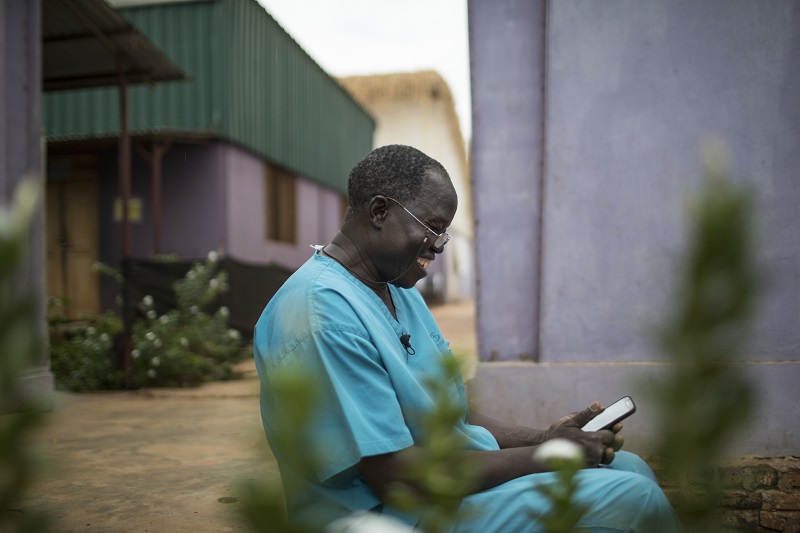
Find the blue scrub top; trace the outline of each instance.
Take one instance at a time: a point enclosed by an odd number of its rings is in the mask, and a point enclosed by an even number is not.
[[[261,383],[261,412],[264,429],[280,468],[284,482],[293,475],[271,421],[281,408],[272,395],[271,382],[299,362],[312,377],[319,394],[316,415],[307,429],[310,442],[318,444],[321,460],[314,480],[294,479],[290,485],[299,487],[286,497],[290,518],[326,503],[339,508],[342,514],[376,508],[382,503],[366,484],[355,466],[362,457],[398,451],[414,445],[421,437],[421,415],[435,406],[425,384],[432,379],[443,379],[442,358],[453,358],[452,352],[418,291],[389,286],[397,317],[397,321],[376,294],[333,259],[316,252],[282,287],[270,301],[256,325],[254,341],[255,359]],[[449,380],[452,396],[463,408],[465,417],[456,428],[465,438],[465,449],[498,450],[497,441],[486,429],[466,423],[467,403],[463,379]],[[400,338],[409,333],[413,355],[406,350]]]

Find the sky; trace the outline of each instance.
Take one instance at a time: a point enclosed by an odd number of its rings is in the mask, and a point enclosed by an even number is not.
[[[467,15],[467,0],[258,0],[277,21],[326,72],[334,77],[425,70],[436,70],[445,78],[453,94],[465,141],[471,137],[470,90]]]

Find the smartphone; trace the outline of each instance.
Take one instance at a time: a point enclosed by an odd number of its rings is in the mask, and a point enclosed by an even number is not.
[[[635,412],[636,408],[634,403],[630,396],[626,396],[612,404],[581,428],[584,431],[598,431],[604,429],[610,429],[613,425],[629,416]]]

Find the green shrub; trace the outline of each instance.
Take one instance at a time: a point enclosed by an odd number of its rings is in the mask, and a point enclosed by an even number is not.
[[[217,255],[211,252],[207,261],[195,263],[184,278],[174,284],[178,303],[177,307],[160,315],[155,310],[153,298],[146,295],[139,304],[143,317],[134,321],[131,333],[131,374],[128,382],[114,352],[115,341],[123,332],[123,323],[116,313],[110,312],[100,315],[82,317],[80,322],[68,325],[61,314],[50,312],[50,328],[52,368],[60,387],[72,390],[118,389],[128,385],[135,387],[162,387],[193,386],[209,380],[222,380],[234,377],[233,365],[253,354],[250,345],[243,346],[240,332],[227,326],[229,310],[223,306],[211,315],[205,311],[228,288],[226,272],[217,270]],[[114,274],[105,266],[99,270],[108,274]]]
[[[715,514],[722,500],[722,485],[713,468],[747,427],[746,423],[753,413],[757,399],[756,390],[746,368],[736,363],[738,355],[744,352],[753,326],[758,299],[763,288],[764,276],[757,262],[752,190],[730,179],[722,147],[711,146],[705,152],[705,178],[690,207],[690,228],[685,257],[679,267],[674,303],[659,331],[658,346],[671,364],[664,369],[658,382],[646,384],[658,415],[657,454],[661,459],[665,482],[677,488],[671,499],[687,531],[720,531]]]
[[[51,311],[59,304],[58,300],[51,300],[49,304],[50,309],[49,322],[51,368],[59,388],[75,391],[111,389],[122,388],[122,371],[111,359],[115,338],[122,332],[122,321],[111,311],[98,315],[86,315],[76,323],[68,323],[60,313]]]

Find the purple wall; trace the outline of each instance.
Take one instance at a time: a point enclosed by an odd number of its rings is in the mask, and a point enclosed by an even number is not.
[[[615,0],[610,2],[562,1],[549,3],[547,58],[547,139],[542,260],[540,361],[639,361],[660,359],[647,329],[663,320],[664,311],[670,303],[673,266],[683,248],[686,196],[696,189],[701,174],[700,147],[709,137],[723,141],[729,150],[733,179],[749,183],[758,204],[758,245],[753,251],[770,274],[770,289],[765,293],[754,342],[743,358],[764,361],[791,359],[800,362],[800,305],[796,297],[800,288],[800,189],[797,185],[800,139],[800,4],[789,0],[769,2],[689,0],[655,3]]]
[[[476,253],[478,346],[481,358],[495,360],[537,359],[539,330],[539,258],[543,143],[542,130],[544,103],[541,97],[544,71],[544,0],[508,0],[503,2],[469,2],[469,18],[473,122],[472,167]]]
[[[173,146],[164,158],[162,185],[162,248],[164,253],[174,253],[189,259],[203,259],[212,250],[224,249],[226,229],[225,219],[226,170],[223,163],[227,147],[220,143],[207,146]]]
[[[174,145],[165,154],[162,165],[162,191],[161,254],[176,254],[181,259],[204,259],[211,249],[242,261],[258,264],[274,263],[292,269],[299,267],[311,254],[310,244],[326,244],[335,235],[340,223],[342,195],[304,179],[298,179],[298,236],[296,245],[265,240],[265,218],[264,161],[248,152],[231,145],[216,143],[207,145]],[[121,260],[121,223],[112,221],[114,200],[119,194],[116,151],[98,154],[100,233],[100,260],[117,268]],[[153,221],[151,168],[148,163],[133,151],[131,196],[142,200],[142,221],[130,223],[131,257],[146,258],[153,254]],[[110,280],[103,278],[100,283],[102,308],[113,308],[118,288]]]
[[[796,455],[800,441],[800,404],[795,401],[800,374],[800,174],[800,2],[788,0],[755,3],[748,0],[676,0],[664,2],[568,0],[527,2],[523,0],[469,0],[469,12],[473,102],[473,175],[477,226],[479,347],[481,360],[504,359],[480,364],[472,387],[488,414],[526,425],[543,425],[594,400],[609,402],[627,393],[645,399],[638,377],[658,379],[663,367],[649,336],[649,325],[663,321],[684,236],[686,199],[700,181],[700,143],[708,137],[719,138],[730,148],[733,177],[750,185],[757,203],[758,259],[769,277],[753,341],[744,351],[742,365],[759,393],[757,412],[736,451],[743,454]],[[626,434],[626,446],[642,450],[653,428],[639,415]],[[544,117],[544,138],[534,130]],[[538,330],[539,336],[524,333],[523,327]],[[545,91],[538,81],[544,69]],[[533,234],[541,232],[541,247]],[[529,362],[531,352],[540,363]],[[529,204],[524,212],[519,199]]]
[[[260,264],[273,262],[291,269],[297,268],[311,256],[312,251],[309,246],[315,244],[327,244],[337,232],[341,221],[342,198],[340,194],[304,179],[297,179],[298,222],[297,242],[293,244],[265,240],[265,197],[264,162],[251,154],[233,147],[226,147],[224,156],[227,179],[226,201],[227,205],[227,239],[226,254],[244,261]]]
[[[26,174],[42,182],[40,106],[41,68],[41,6],[38,0],[21,2],[0,2],[0,205],[5,207],[10,204],[17,186]],[[42,209],[38,208],[32,220],[26,267],[20,280],[31,290],[36,306],[36,316],[32,327],[44,346],[45,331],[44,247],[44,229]],[[47,352],[43,348],[39,353],[36,367],[30,369],[16,381],[24,396],[49,399],[54,387]],[[4,358],[9,354],[0,354]]]
[[[204,258],[210,249],[216,249],[216,236],[223,233],[220,222],[222,206],[217,204],[220,195],[222,175],[219,169],[219,151],[212,146],[186,146],[178,145],[172,147],[163,159],[162,182],[162,206],[161,253],[177,255],[185,259]],[[100,247],[102,260],[112,265],[118,265],[121,258],[121,223],[113,220],[114,201],[119,195],[117,157],[116,152],[106,152],[98,156],[98,174],[100,178],[100,224],[101,230]],[[135,151],[132,158],[131,197],[141,200],[141,221],[130,221],[131,256],[135,258],[147,258],[153,255],[153,216],[151,167]]]
[[[224,242],[224,180],[221,161],[222,147],[217,145],[174,145],[165,155],[162,162],[162,189],[161,254],[176,254],[183,259],[201,259]],[[120,265],[122,224],[113,220],[114,201],[119,195],[117,152],[98,153],[100,244],[100,259],[113,266]],[[130,222],[131,256],[135,258],[151,258],[154,248],[151,166],[133,150],[131,182],[131,197],[141,200],[141,220]]]

